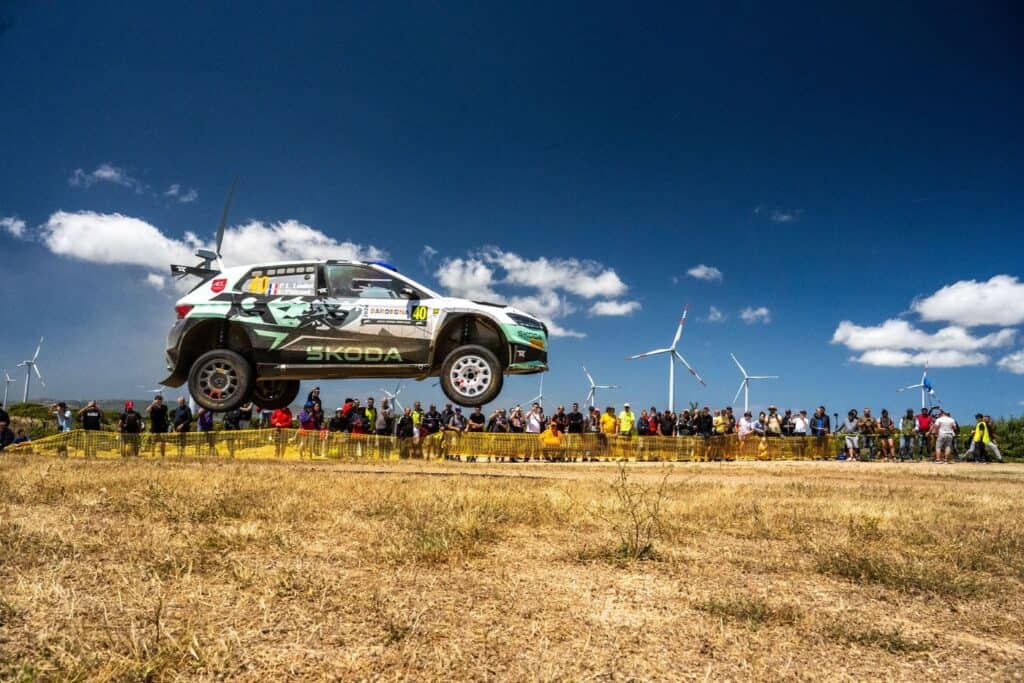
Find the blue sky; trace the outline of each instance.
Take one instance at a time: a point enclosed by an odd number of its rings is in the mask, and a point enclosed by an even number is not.
[[[191,232],[210,239],[232,176],[241,175],[231,223],[250,231],[224,248],[228,261],[243,262],[257,249],[301,249],[283,234],[281,222],[321,232],[332,250],[382,251],[404,271],[436,287],[480,263],[491,273],[475,283],[509,299],[533,301],[560,328],[581,335],[555,338],[545,388],[549,403],[582,400],[587,387],[578,363],[586,360],[599,381],[624,385],[604,398],[662,407],[666,401],[666,370],[661,360],[624,361],[624,356],[668,344],[684,303],[692,307],[681,350],[709,383],[705,390],[677,372],[677,402],[730,403],[740,378],[727,353],[734,351],[752,372],[783,377],[751,391],[756,406],[900,409],[917,404],[893,389],[917,380],[923,357],[943,359],[931,373],[939,393],[956,412],[1020,413],[1024,392],[1024,286],[1019,283],[1024,212],[1024,62],[1013,3],[806,7],[630,6],[598,4],[413,4],[268,3],[134,4],[123,8],[0,2],[0,98],[0,254],[6,292],[0,364],[11,367],[33,350],[38,335],[48,336],[41,359],[49,397],[125,396],[161,378],[163,339],[173,317],[174,291],[146,281]],[[379,381],[324,384],[330,399],[376,392]],[[536,393],[536,378],[510,378],[502,402],[523,401]],[[403,395],[440,401],[439,390],[412,383]],[[721,279],[698,279],[686,273],[700,264],[718,270]],[[769,313],[747,324],[740,311],[764,307]],[[711,305],[726,319],[708,321]]]

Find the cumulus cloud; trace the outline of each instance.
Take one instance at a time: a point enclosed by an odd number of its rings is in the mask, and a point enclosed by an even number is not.
[[[726,316],[721,310],[716,307],[712,305],[709,309],[707,317],[705,318],[706,322],[713,323],[718,323],[726,321]]]
[[[137,193],[142,193],[145,189],[143,183],[130,175],[121,168],[109,163],[102,163],[91,172],[87,172],[80,168],[76,169],[70,177],[68,181],[71,186],[88,188],[97,183],[103,182],[110,183],[131,189]]]
[[[153,273],[149,273],[144,280],[143,283],[158,290],[162,290],[166,285],[166,277]]]
[[[761,323],[766,324],[771,322],[771,314],[769,308],[761,306],[756,308],[748,307],[743,309],[740,313],[740,317],[745,323],[750,324]]]
[[[542,319],[547,325],[552,336],[583,337],[583,333],[565,327],[557,321],[579,310],[571,298],[591,299],[603,298],[588,309],[595,315],[624,315],[640,306],[638,302],[622,301],[619,297],[629,289],[614,270],[594,261],[569,258],[528,258],[516,253],[490,246],[472,252],[463,257],[448,258],[442,261],[434,272],[444,290],[455,296],[508,303]],[[526,293],[508,292],[509,288],[524,288],[531,291]]]
[[[170,263],[190,264],[196,260],[193,253],[197,247],[210,247],[190,232],[181,239],[166,236],[156,227],[143,220],[119,214],[103,214],[89,211],[71,212],[58,211],[50,216],[40,231],[41,241],[53,254],[95,263],[133,265],[165,273]],[[375,247],[344,241],[340,242],[309,226],[293,220],[274,223],[253,222],[227,228],[224,243],[224,258],[227,264],[327,258],[363,260],[377,260],[385,257],[386,253]],[[156,281],[147,278],[147,283],[156,287]]]
[[[1024,350],[1020,350],[1005,356],[997,362],[998,367],[1002,370],[1015,374],[1024,374]]]
[[[933,294],[915,300],[910,307],[925,321],[947,321],[966,326],[991,325],[1015,325],[1024,323],[1024,283],[1020,283],[1017,277],[1003,274],[994,276],[987,281],[965,280],[944,287]]]
[[[891,319],[877,326],[860,326],[845,320],[840,322],[832,338],[832,343],[845,345],[852,350],[861,351],[872,349],[906,349],[932,351],[952,350],[957,351],[975,351],[981,349],[1003,347],[1013,343],[1017,333],[1014,329],[1004,329],[982,336],[971,335],[965,328],[957,326],[949,326],[930,334],[913,326],[905,320]]]
[[[600,316],[625,316],[630,315],[641,308],[640,302],[633,300],[624,301],[616,300],[610,300],[608,301],[599,301],[594,303],[590,310],[591,315]]]
[[[932,367],[946,368],[975,366],[986,365],[989,361],[989,357],[983,353],[966,351],[947,350],[924,352],[910,352],[897,349],[872,349],[850,359],[856,362],[873,366],[896,367],[923,366],[926,362]]]
[[[717,268],[712,266],[708,266],[704,264],[700,264],[689,269],[686,273],[690,276],[697,279],[707,281],[721,281],[723,277],[722,272]]]
[[[16,216],[0,217],[0,227],[14,237],[20,239],[26,238],[26,223]]]
[[[428,244],[423,244],[419,258],[419,263],[424,270],[428,270],[439,253],[437,249]]]
[[[165,197],[176,199],[179,203],[192,203],[198,199],[198,191],[194,188],[190,188],[185,192],[179,183],[175,183],[170,185],[168,189],[163,193]]]

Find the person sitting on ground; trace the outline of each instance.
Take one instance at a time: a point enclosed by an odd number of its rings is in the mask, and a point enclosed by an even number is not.
[[[563,439],[562,434],[558,428],[558,425],[553,419],[544,431],[540,435],[540,442],[543,448],[560,448],[563,443]]]
[[[12,445],[16,445],[28,443],[32,440],[28,437],[23,429],[19,429],[16,433],[15,437],[13,441]]]

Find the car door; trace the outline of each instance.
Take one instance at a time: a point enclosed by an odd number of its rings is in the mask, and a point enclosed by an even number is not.
[[[419,365],[427,362],[430,340],[429,311],[419,291],[382,270],[361,264],[325,264],[320,294],[325,296],[322,305],[326,316],[339,315],[339,322],[330,326],[331,348],[325,351],[326,362],[356,364],[364,366],[385,365]]]
[[[290,364],[305,362],[305,355],[300,339],[310,327],[310,320],[317,297],[316,289],[317,267],[312,264],[291,264],[254,268],[240,281],[235,294],[231,320],[250,326],[250,338],[259,356],[260,362]]]

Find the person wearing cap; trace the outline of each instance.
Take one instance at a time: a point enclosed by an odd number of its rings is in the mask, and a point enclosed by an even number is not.
[[[143,431],[144,423],[141,414],[135,411],[133,401],[129,400],[124,403],[124,410],[119,417],[119,430],[121,434],[121,456],[139,457],[139,451],[140,435]]]
[[[467,419],[463,416],[461,406],[455,406],[452,416],[446,426],[446,430],[451,432],[460,433],[467,430]]]
[[[859,448],[859,436],[860,430],[856,409],[851,409],[845,422],[838,426],[836,433],[845,435],[844,446],[845,444],[846,458],[849,461],[856,461]]]
[[[987,448],[991,442],[991,439],[988,425],[984,419],[984,415],[980,413],[975,415],[976,425],[972,435],[970,448],[963,456],[965,460],[969,455],[976,462],[982,463],[987,462]]]
[[[623,411],[619,414],[617,427],[619,436],[629,438],[637,434],[636,418],[632,412],[630,403],[623,403]]]
[[[780,437],[783,435],[782,420],[777,411],[777,407],[774,405],[770,405],[768,411],[767,420],[765,426],[766,435],[769,437]]]
[[[739,420],[737,426],[738,436],[741,441],[749,434],[753,431],[754,422],[753,420],[751,411],[747,410]]]

